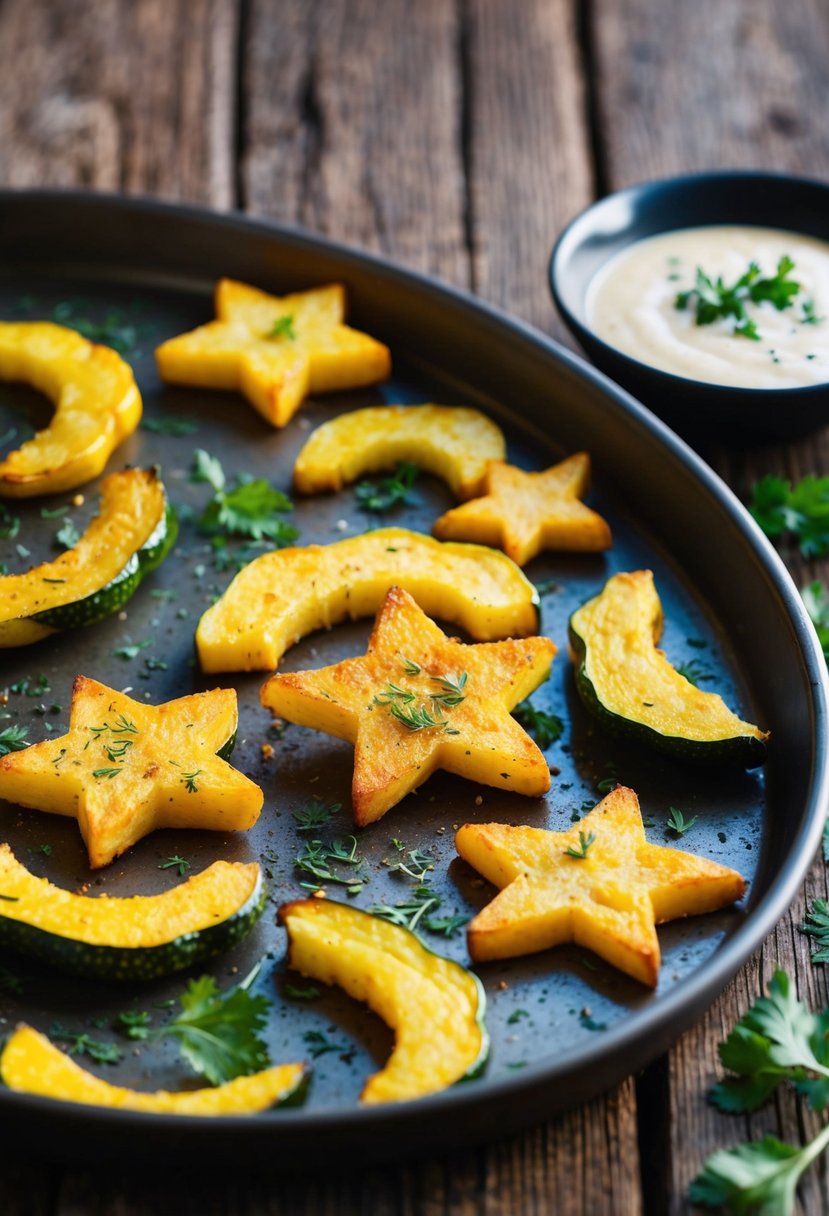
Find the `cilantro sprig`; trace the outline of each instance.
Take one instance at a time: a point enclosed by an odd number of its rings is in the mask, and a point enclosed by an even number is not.
[[[268,540],[278,546],[289,544],[299,536],[298,530],[280,517],[293,509],[293,504],[287,496],[264,479],[238,475],[236,487],[227,490],[225,473],[219,460],[202,449],[195,449],[190,480],[197,483],[205,482],[211,486],[214,495],[199,518],[199,526],[202,532],[218,541],[227,536],[245,537],[257,541]]]
[[[376,482],[365,480],[359,482],[355,487],[355,495],[359,508],[367,512],[382,513],[396,506],[409,503],[409,496],[419,472],[418,466],[409,462],[400,462],[393,474]]]
[[[754,518],[766,535],[773,539],[789,532],[798,542],[804,558],[819,557],[829,554],[829,477],[805,476],[793,485],[785,478],[768,474],[755,484],[749,509]]]
[[[210,975],[191,979],[180,999],[181,1011],[176,1018],[154,1032],[157,1037],[175,1037],[182,1054],[194,1070],[216,1085],[267,1067],[270,1062],[268,1047],[259,1035],[266,1025],[271,1003],[265,995],[252,995],[249,990],[258,973],[258,967],[238,985],[223,993]]]
[[[729,287],[721,275],[713,280],[701,267],[697,266],[694,288],[678,293],[675,299],[676,310],[694,309],[697,326],[709,325],[719,320],[734,318],[734,334],[755,341],[762,340],[756,321],[748,315],[746,304],[768,302],[780,312],[790,307],[802,286],[790,277],[795,265],[791,258],[785,255],[779,259],[775,275],[770,277],[761,277],[760,265],[752,260],[745,272]]]

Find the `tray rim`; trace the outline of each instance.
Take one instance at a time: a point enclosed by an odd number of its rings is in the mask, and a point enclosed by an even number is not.
[[[154,215],[214,225],[221,232],[245,230],[281,245],[318,252],[425,294],[465,315],[474,323],[498,327],[520,345],[526,344],[599,390],[634,429],[651,438],[701,485],[705,492],[728,514],[786,610],[811,689],[812,757],[809,791],[802,820],[787,857],[757,907],[713,953],[703,969],[672,990],[656,1005],[636,1011],[627,1020],[603,1033],[587,1062],[571,1053],[550,1066],[488,1082],[487,1090],[476,1092],[474,1085],[459,1085],[435,1095],[390,1106],[266,1112],[252,1120],[223,1115],[208,1119],[97,1108],[0,1090],[0,1120],[31,1114],[42,1129],[68,1121],[104,1135],[133,1131],[150,1135],[146,1148],[157,1153],[159,1139],[174,1138],[175,1152],[181,1152],[183,1139],[196,1137],[199,1147],[222,1140],[230,1152],[244,1151],[244,1144],[286,1141],[285,1147],[299,1148],[312,1131],[340,1135],[343,1149],[365,1141],[367,1134],[382,1125],[383,1147],[371,1146],[367,1161],[436,1146],[436,1131],[422,1133],[410,1144],[388,1144],[402,1129],[410,1133],[438,1113],[444,1120],[472,1113],[474,1127],[453,1133],[453,1143],[494,1138],[490,1118],[503,1101],[527,1098],[527,1117],[505,1121],[496,1137],[544,1117],[544,1091],[553,1084],[574,1084],[575,1092],[566,1102],[546,1100],[551,1113],[570,1108],[607,1090],[661,1053],[705,1011],[751,953],[761,945],[794,900],[818,846],[829,801],[829,748],[826,731],[829,702],[829,674],[815,631],[783,561],[730,488],[678,435],[610,378],[536,328],[465,291],[382,256],[317,234],[299,225],[287,225],[238,211],[219,212],[206,207],[145,196],[78,190],[0,190],[0,225],[6,221],[9,209],[27,205],[112,211],[144,218]],[[607,1071],[607,1079],[597,1086],[588,1075]],[[282,1168],[296,1168],[299,1162],[293,1159]]]

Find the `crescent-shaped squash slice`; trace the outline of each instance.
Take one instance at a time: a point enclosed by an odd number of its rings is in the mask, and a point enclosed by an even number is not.
[[[395,1031],[395,1048],[383,1069],[369,1078],[360,1097],[364,1104],[376,1104],[417,1098],[443,1089],[482,1070],[488,1053],[488,1037],[484,1022],[485,996],[478,977],[461,965],[429,951],[412,932],[354,908],[324,899],[311,899],[282,905],[278,916],[287,929],[289,941],[288,964],[304,976],[341,987],[354,998],[365,1003]]]
[[[76,895],[32,874],[15,857],[7,844],[0,844],[0,947],[34,957],[73,974],[114,980],[151,979],[178,971],[232,947],[250,930],[263,909],[265,892],[258,865],[219,861],[175,887],[155,896],[113,897]]]
[[[397,584],[409,592],[427,614],[459,624],[477,641],[532,635],[538,626],[536,588],[505,555],[469,544],[446,544],[408,530],[389,527],[327,545],[288,548],[262,555],[244,568],[199,622],[195,640],[204,672],[273,670],[288,647],[313,630],[375,614],[390,587]]]
[[[142,1092],[114,1085],[86,1071],[32,1027],[21,1023],[8,1039],[0,1057],[0,1079],[10,1090],[57,1100],[117,1109],[165,1114],[198,1116],[250,1115],[282,1104],[296,1097],[306,1077],[306,1067],[300,1063],[280,1065],[212,1087],[178,1092]]]
[[[581,607],[569,619],[570,652],[576,667],[576,686],[587,709],[605,726],[680,758],[695,760],[734,760],[752,768],[763,762],[767,733],[734,715],[718,694],[700,690],[671,665],[656,645],[662,632],[663,613],[651,570],[615,574],[600,593]]]
[[[0,380],[25,381],[52,399],[57,409],[49,425],[0,462],[0,496],[21,497],[58,493],[84,484],[101,473],[115,447],[138,427],[142,411],[141,398],[129,365],[112,348],[92,343],[73,330],[48,322],[0,322]]]
[[[308,494],[340,489],[365,473],[393,467],[398,461],[409,461],[445,480],[457,497],[463,500],[482,493],[488,460],[501,461],[506,457],[506,445],[503,433],[495,423],[475,409],[424,404],[415,406],[392,405],[366,408],[338,416],[320,427],[312,434],[298,455],[294,469],[294,484],[298,492]]]
[[[164,560],[175,542],[178,530],[177,517],[167,502],[163,485],[154,469],[129,469],[109,475],[102,484],[100,510],[76,545],[52,561],[41,564],[22,574],[0,576],[0,648],[33,643],[61,629],[88,625],[120,610],[134,593],[142,580]]]

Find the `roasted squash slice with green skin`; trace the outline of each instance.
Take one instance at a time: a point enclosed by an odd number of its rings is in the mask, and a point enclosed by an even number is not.
[[[163,485],[155,469],[129,469],[109,475],[101,485],[101,509],[76,545],[52,561],[43,563],[24,573],[0,577],[0,648],[34,643],[59,630],[89,625],[120,610],[136,591],[144,577],[160,565],[174,545],[178,530],[177,516],[167,502]]]
[[[130,367],[112,348],[91,343],[74,330],[48,322],[0,322],[0,381],[25,381],[45,394],[55,403],[55,413],[49,425],[0,461],[0,496],[23,497],[57,493],[83,485],[101,473],[116,446],[137,428],[142,412],[142,401]]]
[[[755,767],[763,762],[768,733],[734,715],[718,694],[702,691],[674,669],[656,645],[662,632],[662,608],[650,570],[617,574],[609,580],[602,592],[579,609],[570,617],[569,638],[579,694],[589,712],[604,726],[682,759],[741,762],[745,767]]]
[[[391,468],[399,461],[409,461],[445,480],[457,497],[464,500],[483,492],[488,461],[503,461],[506,456],[506,444],[503,433],[495,423],[476,409],[429,404],[413,406],[392,405],[367,408],[340,415],[319,427],[309,438],[298,455],[294,469],[294,482],[297,492],[308,494],[338,490],[364,473]]]
[[[274,670],[286,649],[314,630],[376,613],[390,587],[397,584],[410,593],[428,615],[460,624],[477,641],[529,636],[538,630],[537,593],[534,586],[507,556],[477,545],[444,543],[406,529],[386,528],[330,544],[288,548],[262,555],[244,568],[199,622],[195,640],[204,672]]]
[[[8,1040],[0,1057],[0,1079],[8,1088],[17,1092],[87,1105],[151,1113],[198,1116],[251,1115],[296,1099],[306,1079],[306,1066],[300,1063],[284,1064],[232,1080],[216,1087],[177,1092],[142,1092],[114,1085],[86,1071],[32,1027],[21,1023]]]
[[[7,844],[0,844],[0,948],[31,956],[76,975],[114,980],[146,980],[168,975],[233,947],[252,927],[263,909],[266,894],[259,865],[220,861],[168,891],[154,896],[117,897],[76,895],[30,873],[17,859]]]
[[[384,1068],[368,1079],[360,1098],[364,1104],[376,1104],[417,1098],[444,1089],[460,1080],[477,1076],[485,1066],[489,1043],[484,1021],[485,997],[479,979],[467,969],[428,950],[411,931],[354,908],[324,899],[311,899],[282,905],[278,914],[289,936],[288,964],[304,976],[343,987],[352,997],[368,1004],[395,1032],[395,1047]]]

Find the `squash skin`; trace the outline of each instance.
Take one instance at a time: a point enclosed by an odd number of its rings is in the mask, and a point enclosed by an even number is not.
[[[733,714],[718,695],[701,691],[679,674],[655,647],[662,630],[662,608],[654,586],[652,572],[648,570],[619,574],[610,579],[600,595],[587,602],[571,616],[568,631],[571,655],[575,666],[576,687],[588,713],[607,729],[677,758],[694,762],[734,762],[748,769],[764,764],[767,733]],[[596,634],[591,638],[590,616],[608,604],[607,612],[616,612],[610,597],[620,600],[617,629],[629,631],[632,642],[625,635],[626,658],[634,655],[660,677],[673,694],[683,700],[689,714],[709,714],[724,724],[720,737],[704,738],[687,726],[685,733],[658,729],[658,707],[644,705],[653,693],[641,681],[635,684],[632,666],[616,669],[630,671],[630,688],[638,690],[642,710],[657,709],[649,724],[645,713],[635,717],[614,710],[597,688],[591,669],[591,647],[596,648]]]
[[[396,1031],[395,1047],[384,1068],[369,1078],[361,1094],[361,1103],[369,1105],[417,1098],[480,1075],[489,1057],[489,1039],[484,1020],[486,995],[476,974],[428,949],[413,933],[356,908],[324,899],[307,899],[280,906],[277,918],[287,929],[289,941],[288,965],[307,977],[343,987],[355,999],[365,1002]],[[412,1013],[409,1001],[415,992],[419,1007]]]
[[[475,545],[442,543],[427,536],[400,528],[385,528],[330,544],[288,548],[265,554],[248,564],[233,580],[218,601],[202,615],[195,636],[201,667],[204,672],[274,670],[285,651],[307,633],[349,619],[374,615],[392,585],[398,584],[411,593],[427,614],[458,623],[479,642],[532,635],[538,627],[537,589],[505,555]]]
[[[457,497],[465,501],[482,492],[488,461],[505,460],[507,444],[500,428],[478,410],[427,403],[413,406],[392,405],[366,408],[338,416],[316,429],[299,452],[294,467],[294,485],[298,493],[309,494],[339,490],[365,473],[391,468],[399,461],[409,461],[445,480]]]
[[[84,1069],[32,1027],[21,1023],[8,1039],[0,1056],[0,1080],[11,1090],[58,1100],[125,1110],[192,1116],[249,1115],[295,1101],[303,1092],[308,1077],[304,1064],[279,1065],[214,1087],[177,1092],[159,1091],[152,1093],[140,1092],[111,1084]]]
[[[0,891],[8,898],[0,901],[0,948],[26,955],[74,975],[116,981],[150,980],[169,975],[230,949],[250,931],[263,910],[267,894],[258,864],[218,862],[176,887],[154,897],[91,897],[73,894],[29,873],[13,856],[7,844],[0,845]]]
[[[0,461],[0,496],[25,497],[57,493],[81,486],[100,474],[117,445],[137,428],[142,412],[142,400],[129,365],[111,348],[89,342],[74,330],[49,322],[0,322],[0,380],[23,380],[48,395],[57,409],[49,425]]]
[[[128,469],[111,475],[102,484],[101,510],[74,548],[51,562],[42,563],[24,574],[0,577],[0,648],[29,644],[62,629],[86,626],[117,612],[129,601],[146,575],[156,569],[170,553],[178,534],[178,518],[167,500],[157,470]],[[72,580],[78,575],[70,566],[78,553],[87,553],[86,563],[94,569],[108,561],[108,549],[117,550],[125,519],[137,546],[128,556],[122,567],[96,589],[72,599]],[[22,592],[37,588],[37,583],[65,575],[66,590],[51,596],[59,601],[47,609],[14,616],[14,600]]]

